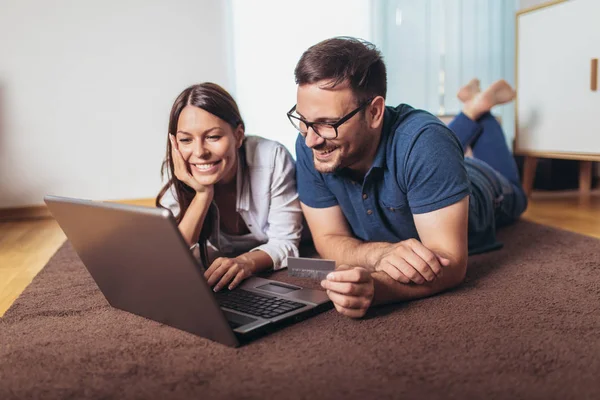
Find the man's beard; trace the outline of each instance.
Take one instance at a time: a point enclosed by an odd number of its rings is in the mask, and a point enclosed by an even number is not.
[[[337,152],[332,159],[325,162],[319,161],[315,153],[324,151],[328,149],[335,148],[335,146],[325,146],[313,149],[313,163],[315,168],[319,173],[323,173],[327,174],[336,172],[337,170],[341,169],[341,155],[339,154],[340,148],[332,151]]]
[[[362,132],[363,138],[359,140],[360,134],[356,140],[358,141],[354,146],[350,146],[347,140],[346,146],[343,146],[344,142],[341,142],[339,146],[332,145],[325,142],[319,146],[313,148],[313,163],[317,171],[321,173],[333,173],[344,168],[350,167],[361,159],[363,153],[358,149],[365,149],[369,147],[367,132],[368,132],[366,122],[363,118],[356,132]],[[316,157],[316,153],[325,151],[337,147],[335,151],[336,153],[333,158],[324,162],[320,162]],[[345,149],[345,154],[342,154],[342,149]]]

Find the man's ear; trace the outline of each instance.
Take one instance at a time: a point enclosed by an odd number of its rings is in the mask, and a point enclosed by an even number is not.
[[[370,128],[375,129],[379,128],[383,123],[383,118],[385,110],[385,99],[381,96],[377,96],[372,100],[367,112],[369,117],[369,122]]]
[[[234,136],[236,140],[236,146],[238,149],[242,146],[245,135],[244,128],[242,124],[241,124],[235,129],[234,134]]]

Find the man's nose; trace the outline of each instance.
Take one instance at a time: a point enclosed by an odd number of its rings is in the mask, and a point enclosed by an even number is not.
[[[305,141],[306,145],[310,148],[312,148],[321,144],[324,142],[324,139],[318,135],[316,133],[312,127],[309,127],[306,134]]]

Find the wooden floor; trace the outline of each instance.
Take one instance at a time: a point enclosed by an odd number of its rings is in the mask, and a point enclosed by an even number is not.
[[[56,222],[51,219],[36,219],[10,222],[0,222],[0,317],[5,312],[65,240],[65,236]],[[534,192],[531,198],[529,208],[522,218],[532,221],[595,237],[600,239],[600,191],[596,190],[589,196],[581,196],[576,192],[546,193]],[[147,200],[137,200],[130,203],[145,205],[153,205]]]
[[[31,281],[65,240],[64,234],[56,222],[52,219],[36,219],[30,220],[0,223],[0,317],[5,312],[22,291]]]
[[[15,300],[44,266],[66,239],[65,235],[55,220],[48,218],[39,218],[7,222],[0,222],[0,318]],[[153,206],[153,200],[142,199],[138,200],[123,201],[125,203],[148,206]]]
[[[600,239],[600,190],[596,189],[589,195],[579,195],[577,191],[567,192],[534,192],[531,197],[527,211],[524,213],[523,218],[527,220],[598,238]]]

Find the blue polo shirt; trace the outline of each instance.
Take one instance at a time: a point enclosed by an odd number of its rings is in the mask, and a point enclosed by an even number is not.
[[[354,181],[346,169],[327,174],[318,173],[314,167],[312,150],[306,146],[304,138],[299,135],[296,143],[298,192],[301,202],[312,208],[325,208],[339,205],[356,237],[365,241],[397,242],[411,238],[419,239],[412,215],[435,211],[457,202],[470,194],[470,183],[464,163],[464,155],[460,142],[453,132],[437,118],[429,113],[403,104],[394,108],[386,107],[381,137],[373,164],[362,181]]]

